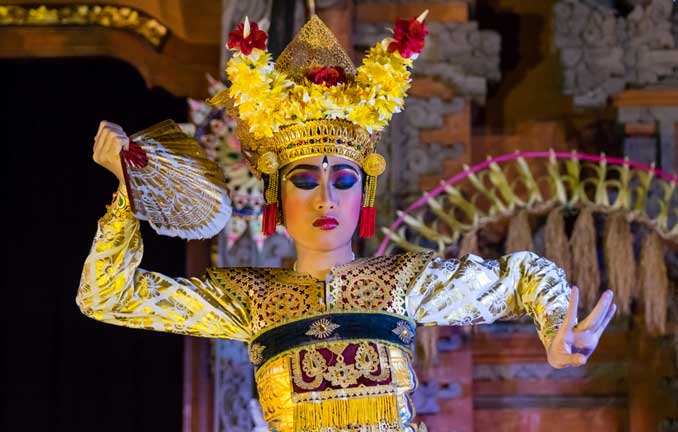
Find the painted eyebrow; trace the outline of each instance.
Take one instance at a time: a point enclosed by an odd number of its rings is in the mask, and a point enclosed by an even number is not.
[[[339,164],[331,166],[332,171],[334,172],[339,171],[344,169],[348,169],[353,171],[357,174],[360,175],[356,169],[352,166],[348,164]]]
[[[320,168],[314,165],[304,164],[299,164],[289,170],[285,175],[289,175],[290,174],[294,171],[300,169],[310,170],[314,171],[318,171],[321,169]]]
[[[302,169],[314,171],[319,171],[321,168],[315,165],[305,164],[297,165],[288,171],[285,175],[290,175],[294,171],[298,169]],[[349,169],[353,171],[357,174],[360,175],[356,169],[352,166],[348,164],[337,164],[331,166],[332,171],[338,171],[344,169]]]

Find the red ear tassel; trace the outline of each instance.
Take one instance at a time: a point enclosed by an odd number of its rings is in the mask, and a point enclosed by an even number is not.
[[[376,207],[363,207],[361,210],[359,228],[359,234],[361,238],[370,238],[374,235],[375,231],[376,219]]]
[[[265,236],[270,236],[275,233],[276,229],[277,221],[277,203],[270,203],[265,205],[263,210],[262,231]]]

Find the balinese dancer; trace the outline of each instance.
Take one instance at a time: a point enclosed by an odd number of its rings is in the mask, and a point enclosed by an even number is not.
[[[563,272],[549,261],[532,253],[515,253],[493,261],[471,255],[447,260],[423,252],[356,260],[350,246],[356,229],[364,238],[374,234],[376,180],[386,167],[385,159],[374,151],[379,133],[403,106],[413,60],[422,49],[427,31],[422,18],[396,21],[393,36],[372,47],[357,70],[327,27],[314,14],[274,64],[266,48],[266,35],[255,23],[243,22],[230,34],[229,47],[235,51],[226,69],[232,86],[212,98],[211,103],[227,107],[237,122],[243,153],[254,173],[266,181],[263,232],[273,234],[278,223],[283,224],[296,245],[297,259],[293,269],[253,268],[210,268],[201,278],[174,278],[138,268],[143,253],[138,220],[131,214],[118,153],[129,143],[121,127],[104,121],[95,140],[94,159],[122,180],[115,198],[99,225],[90,254],[85,263],[77,299],[83,313],[95,319],[129,327],[216,338],[230,338],[247,342],[264,415],[271,429],[278,432],[417,431],[410,396],[417,383],[411,362],[416,325],[466,325],[530,315],[533,319],[551,365],[557,368],[584,365],[615,311],[610,292],[605,293],[591,314],[577,325],[578,289],[569,287]]]

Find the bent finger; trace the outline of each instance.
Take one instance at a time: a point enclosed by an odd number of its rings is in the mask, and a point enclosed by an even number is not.
[[[593,310],[589,314],[580,324],[579,327],[585,329],[589,328],[594,330],[598,328],[604,320],[611,306],[613,298],[613,294],[611,290],[607,290],[601,296]]]
[[[98,135],[94,143],[93,152],[93,156],[95,160],[99,160],[105,153],[105,151],[107,144],[107,140],[110,132],[104,128]]]
[[[106,160],[111,160],[115,158],[120,152],[121,145],[120,142],[120,137],[115,133],[109,130],[106,133],[103,138],[104,140],[102,146],[100,157],[104,158]]]
[[[95,141],[100,136],[102,132],[105,128],[107,123],[105,120],[101,120],[99,124],[96,135],[95,136]]]
[[[107,146],[106,150],[111,156],[119,154],[125,145],[127,140],[127,136],[123,133],[115,131],[109,131],[109,139],[107,142]]]
[[[617,305],[613,303],[607,312],[607,313],[604,319],[601,323],[598,328],[594,329],[598,337],[600,337],[600,336],[607,327],[614,315],[617,309]]]

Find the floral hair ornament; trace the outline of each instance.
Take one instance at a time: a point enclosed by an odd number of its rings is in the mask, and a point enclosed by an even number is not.
[[[353,161],[365,171],[365,189],[359,231],[361,237],[371,237],[375,231],[376,212],[374,205],[378,177],[386,169],[386,160],[374,151],[381,132],[391,119],[393,114],[401,111],[411,82],[410,69],[414,58],[421,52],[428,31],[424,23],[428,10],[415,19],[396,21],[392,37],[384,39],[371,48],[357,69],[332,33],[314,13],[274,63],[266,47],[266,33],[247,19],[229,34],[228,48],[234,52],[225,69],[232,85],[208,100],[209,104],[226,108],[237,123],[236,132],[240,140],[243,154],[255,176],[268,176],[262,230],[266,236],[274,233],[278,218],[279,169],[290,163],[310,156],[333,155]]]

